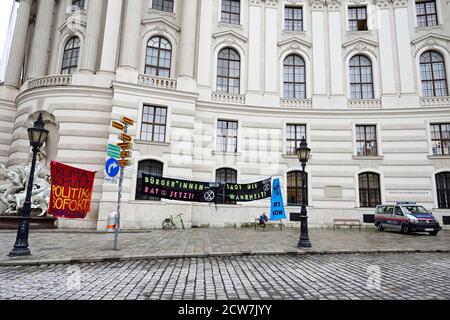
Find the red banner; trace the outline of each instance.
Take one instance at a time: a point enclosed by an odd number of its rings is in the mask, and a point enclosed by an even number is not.
[[[88,171],[69,166],[53,161],[51,163],[51,191],[49,208],[48,212],[56,217],[71,218],[85,218],[91,207],[91,203],[95,172]]]

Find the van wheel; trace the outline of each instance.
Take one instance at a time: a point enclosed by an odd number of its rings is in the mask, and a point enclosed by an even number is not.
[[[438,231],[433,231],[428,233],[432,236],[436,236],[438,233]]]
[[[381,223],[378,222],[376,225],[376,226],[378,230],[379,231],[383,231],[384,229]]]
[[[406,234],[410,234],[410,232],[411,232],[409,227],[407,226],[409,225],[404,224],[403,226],[402,224],[401,231],[402,233]]]

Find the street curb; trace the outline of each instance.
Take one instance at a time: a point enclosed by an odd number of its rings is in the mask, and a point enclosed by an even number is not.
[[[363,254],[390,254],[395,253],[400,254],[423,253],[450,253],[450,249],[438,249],[424,250],[408,248],[409,249],[353,249],[355,250],[341,249],[313,250],[315,249],[278,251],[253,251],[231,252],[192,253],[182,254],[159,254],[137,255],[128,255],[120,256],[116,255],[95,257],[87,257],[55,258],[32,260],[13,260],[0,262],[0,267],[29,266],[33,266],[59,264],[72,264],[116,262],[151,260],[184,259],[232,257],[239,256],[257,256],[280,255],[292,256],[311,255],[328,255]]]

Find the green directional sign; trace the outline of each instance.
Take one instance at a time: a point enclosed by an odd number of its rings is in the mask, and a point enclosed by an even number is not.
[[[116,146],[117,145],[108,144],[108,150],[107,148],[108,156],[113,158],[118,159],[120,158],[120,154],[121,150],[120,147]]]

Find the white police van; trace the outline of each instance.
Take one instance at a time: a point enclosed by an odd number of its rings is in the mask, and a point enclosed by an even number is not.
[[[406,234],[413,232],[427,232],[431,235],[436,235],[442,228],[434,218],[431,212],[430,212],[422,206],[416,204],[416,202],[398,202],[395,204],[377,205],[375,216],[374,223],[378,230],[382,231],[385,229],[396,230]]]

